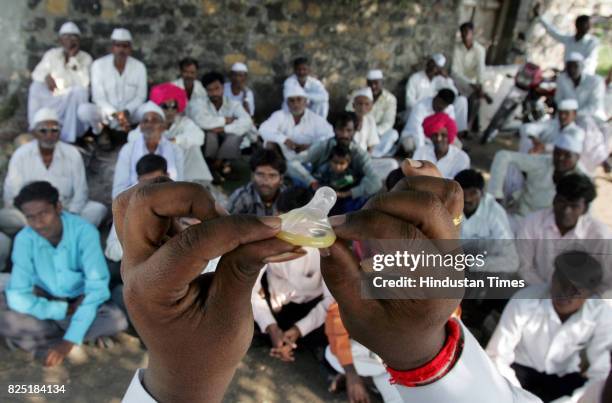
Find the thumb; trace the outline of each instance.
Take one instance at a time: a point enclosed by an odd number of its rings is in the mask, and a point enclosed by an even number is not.
[[[328,249],[329,253],[326,257],[322,253],[321,262],[321,271],[326,285],[335,299],[342,308],[352,306],[357,307],[363,303],[360,292],[361,274],[359,263],[354,255],[341,240],[337,241]]]

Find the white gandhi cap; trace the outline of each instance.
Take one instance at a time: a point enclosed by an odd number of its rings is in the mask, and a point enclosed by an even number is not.
[[[111,40],[121,42],[132,42],[132,36],[129,30],[128,30],[124,28],[115,28],[112,33],[111,36]]]
[[[299,85],[295,84],[297,85],[292,85],[287,88],[284,92],[284,97],[285,99],[293,97],[299,97],[308,98],[307,94],[303,88]]]
[[[577,111],[579,106],[578,101],[574,99],[564,99],[559,103],[558,108],[559,111]]]
[[[580,155],[583,151],[583,145],[585,137],[585,132],[579,127],[575,125],[571,125],[563,129],[556,137],[554,144],[557,148],[573,152]]]
[[[70,21],[68,21],[63,24],[60,28],[59,33],[60,37],[62,35],[66,35],[70,34],[75,35],[81,35],[81,32],[78,27],[74,22]]]
[[[46,121],[51,121],[60,122],[58,114],[56,110],[48,107],[43,107],[36,112],[34,116],[33,120],[31,124],[31,128],[35,128],[39,124]]]
[[[358,98],[356,97],[363,96],[369,98],[370,100],[374,100],[372,91],[370,87],[363,87],[365,88],[361,88],[355,92],[353,99]]]
[[[234,72],[242,72],[246,73],[248,72],[248,68],[247,67],[244,63],[239,62],[232,64],[231,71]]]
[[[372,70],[370,70],[367,74],[367,80],[382,80],[383,78],[383,74],[382,70],[376,69]]]
[[[137,117],[139,121],[142,121],[146,113],[153,112],[159,115],[162,119],[163,120],[165,120],[165,116],[164,112],[158,105],[151,101],[148,101],[142,105],[137,109],[136,113],[136,117]]]
[[[440,53],[436,53],[432,55],[431,58],[438,67],[443,68],[446,63],[446,59],[444,55]]]

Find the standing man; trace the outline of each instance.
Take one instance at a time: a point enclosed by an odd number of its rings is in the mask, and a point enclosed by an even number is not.
[[[145,65],[140,61],[131,57],[133,40],[130,32],[123,28],[115,28],[112,33],[111,38],[112,44],[111,53],[94,61],[91,69],[92,103],[84,104],[78,110],[80,120],[90,124],[95,135],[100,134],[105,127],[123,132],[127,134],[130,130],[132,124],[138,121],[134,114],[138,107],[146,101],[147,93],[147,73]],[[108,145],[110,140],[107,136],[100,136],[99,144]]]
[[[375,120],[380,139],[380,143],[373,149],[372,156],[378,158],[387,156],[391,156],[396,152],[395,144],[399,136],[398,132],[394,128],[397,111],[397,99],[392,93],[383,87],[383,74],[382,70],[370,70],[367,75],[366,80],[367,85],[372,91],[374,101],[371,113]],[[354,111],[353,103],[356,92],[349,97],[349,101],[346,107],[346,111]]]
[[[598,60],[599,40],[589,33],[591,26],[590,17],[587,15],[580,15],[575,21],[575,35],[561,33],[558,29],[540,14],[540,4],[538,3],[534,8],[534,13],[549,35],[555,40],[564,46],[564,61],[573,52],[578,52],[583,56],[585,63],[585,73],[590,74],[595,74]]]
[[[206,92],[201,82],[197,79],[198,71],[198,61],[190,57],[185,57],[179,63],[180,77],[173,82],[173,84],[185,90],[188,100],[190,100],[202,97],[207,97]]]
[[[253,91],[247,86],[248,74],[248,67],[243,63],[234,63],[231,68],[230,75],[230,81],[224,84],[224,93],[229,99],[240,103],[251,117],[254,117],[255,108],[255,104]]]
[[[202,83],[207,93],[206,97],[198,98],[191,101],[187,107],[186,114],[201,128],[205,131],[204,155],[215,179],[220,181],[224,177],[230,175],[232,171],[231,162],[240,157],[240,145],[244,137],[253,127],[251,118],[241,104],[228,98],[224,93],[224,76],[217,72],[209,72],[202,77]]]
[[[80,49],[80,29],[72,22],[65,22],[59,30],[59,40],[61,47],[54,48],[47,51],[32,73],[32,83],[29,90],[28,101],[28,120],[32,129],[35,113],[42,108],[50,108],[57,111],[62,125],[61,140],[67,142],[72,143],[87,130],[87,126],[79,120],[77,112],[80,105],[88,102],[89,96],[90,68],[92,61],[91,56]]]
[[[294,74],[290,76],[285,80],[283,88],[284,98],[287,98],[285,92],[295,86],[299,86],[303,88],[308,97],[308,108],[318,115],[326,119],[329,111],[329,95],[322,82],[316,78],[310,75],[311,71],[308,59],[304,57],[299,57],[294,60],[293,64]],[[285,103],[283,109],[288,108]]]

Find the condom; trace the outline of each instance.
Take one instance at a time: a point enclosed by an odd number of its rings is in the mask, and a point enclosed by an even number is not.
[[[328,220],[327,216],[334,205],[336,201],[336,193],[331,187],[321,187],[316,192],[312,200],[306,205],[300,208],[294,209],[287,213],[280,215],[282,221],[281,226],[281,231],[277,237],[293,245],[300,246],[305,246],[317,248],[324,248],[329,247],[335,242],[336,236]]]

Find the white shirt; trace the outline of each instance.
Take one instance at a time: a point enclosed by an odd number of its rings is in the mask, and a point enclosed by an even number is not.
[[[576,41],[575,35],[564,34],[558,31],[557,28],[540,15],[539,20],[552,38],[564,45],[564,61],[571,52],[579,52],[584,58],[584,72],[590,74],[595,74],[598,60],[598,56],[599,40],[591,34],[587,34],[578,41]]]
[[[189,101],[196,99],[196,98],[207,97],[207,93],[200,80],[195,79],[193,84],[193,88],[191,96],[189,99]],[[171,83],[183,89],[185,89],[184,81],[183,78],[179,78],[174,81]]]
[[[321,117],[326,118],[329,110],[329,94],[321,81],[311,76],[308,75],[304,86],[302,87],[308,96],[308,108]],[[283,95],[290,87],[298,85],[301,86],[295,74],[293,74],[284,81],[283,88]],[[283,103],[283,109],[288,110],[286,102],[285,100]]]
[[[416,103],[425,98],[429,97],[433,97],[437,94],[439,90],[446,88],[451,89],[456,95],[458,92],[452,78],[439,75],[435,76],[430,80],[425,71],[420,71],[411,75],[406,85],[406,108],[411,109]]]
[[[491,194],[484,193],[476,210],[469,218],[463,215],[463,221],[461,225],[461,240],[470,240],[470,242],[464,243],[472,248],[476,247],[480,251],[487,251],[486,263],[481,271],[500,272],[516,272],[519,262],[514,243],[514,238],[506,212],[503,207],[499,204]]]
[[[444,178],[453,179],[461,171],[470,168],[470,158],[464,151],[453,145],[449,145],[447,154],[439,160],[437,158],[435,154],[433,143],[428,140],[425,144],[415,150],[414,156],[412,158],[416,160],[424,160],[429,161],[435,164]]]
[[[602,121],[606,120],[607,116],[604,103],[605,99],[605,82],[603,78],[595,75],[591,75],[583,73],[577,87],[567,74],[563,72],[557,77],[556,84],[555,101],[559,104],[562,100],[569,99],[576,99],[579,105],[578,114],[590,115]]]
[[[562,322],[553,307],[548,285],[529,287],[520,291],[510,301],[504,310],[499,323],[486,349],[488,354],[498,369],[513,385],[521,386],[510,364],[515,363],[532,368],[538,372],[563,376],[567,374],[581,372],[581,355],[585,354],[589,364],[586,374],[588,381],[583,387],[576,389],[571,397],[567,396],[554,402],[576,402],[590,383],[605,378],[610,370],[610,348],[612,344],[612,308],[602,299],[587,299],[580,310]]]
[[[145,102],[147,98],[147,73],[145,65],[135,58],[128,57],[123,73],[119,74],[114,64],[114,56],[109,54],[94,61],[91,68],[91,75],[92,97],[93,102],[100,107],[105,115],[110,115],[118,111],[127,110],[133,116],[137,108]]]
[[[367,152],[369,147],[372,147],[380,143],[380,140],[375,121],[371,113],[367,113],[363,118],[362,123],[360,130],[355,131],[353,142],[354,141],[362,148]]]
[[[308,302],[322,295],[323,299],[303,318],[294,324],[299,329],[302,337],[321,326],[325,321],[328,306],[334,301],[330,293],[326,289],[320,270],[320,255],[318,249],[306,247],[307,254],[300,258],[287,262],[279,263],[270,263],[263,268],[253,289],[252,296],[253,312],[254,318],[263,333],[270,324],[276,323],[272,312],[263,295],[261,284],[261,278],[266,272],[271,308],[275,311],[280,311],[283,306],[291,302],[299,304]]]
[[[146,147],[140,127],[137,127],[128,134],[128,143],[122,146],[116,163],[113,181],[112,196],[114,198],[121,192],[137,183],[136,165],[141,157],[150,153]],[[165,158],[167,163],[169,177],[174,180],[183,180],[184,156],[183,152],[179,146],[170,142],[166,138],[162,137],[154,153]]]
[[[207,96],[190,100],[186,110],[186,115],[196,123],[201,128],[205,130],[210,130],[215,128],[222,127],[225,132],[241,136],[247,133],[253,126],[251,118],[243,107],[242,104],[231,100],[224,94],[222,105],[218,111],[214,105]],[[226,124],[225,117],[232,117],[236,118],[232,123]]]
[[[245,90],[241,91],[236,95],[234,95],[231,89],[231,82],[226,82],[224,85],[224,95],[228,97],[228,98],[241,104],[241,106],[246,99],[249,108],[248,112],[250,116],[254,116],[255,107],[254,96],[253,92],[249,87],[245,88]]]
[[[168,130],[164,133],[164,137],[169,140],[174,139],[174,143],[184,149],[195,146],[199,147],[203,145],[205,141],[205,136],[203,131],[189,118],[185,116],[177,115],[173,123]]]
[[[265,121],[260,125],[259,132],[265,142],[274,142],[280,145],[286,158],[290,159],[295,156],[295,152],[285,147],[284,142],[288,139],[297,144],[304,145],[311,145],[319,141],[322,141],[334,136],[334,132],[332,127],[325,119],[306,108],[298,124],[296,124],[293,116],[290,112],[282,110],[276,111]]]
[[[92,57],[87,53],[83,51],[79,51],[76,55],[69,58],[66,62],[63,48],[59,47],[48,50],[32,72],[32,80],[40,82],[45,82],[46,75],[50,75],[55,81],[57,88],[54,92],[57,95],[65,93],[70,88],[74,86],[88,87],[90,82],[90,69],[92,62]]]
[[[401,136],[402,138],[407,137],[413,137],[415,144],[415,148],[419,148],[425,144],[425,137],[422,125],[424,120],[429,116],[433,115],[435,112],[433,108],[433,97],[427,97],[418,102],[411,110],[406,124],[402,131]],[[454,105],[449,105],[443,112],[450,116],[454,121],[455,119]]]
[[[69,144],[58,142],[54,147],[52,162],[48,168],[44,165],[37,139],[22,145],[15,151],[10,160],[7,175],[4,182],[4,201],[6,206],[12,206],[14,199],[18,194],[23,186],[34,181],[48,181],[58,190],[63,207],[70,212],[80,214],[88,200],[88,189],[85,168],[81,155],[77,148]]]
[[[486,52],[485,48],[480,44],[474,40],[472,48],[467,49],[463,43],[461,42],[455,44],[453,56],[453,63],[451,71],[454,79],[462,85],[467,87],[470,84],[480,84],[484,83],[485,62]]]
[[[552,277],[554,270],[554,259],[565,250],[583,249],[588,247],[587,251],[592,253],[596,256],[603,253],[611,253],[608,240],[612,238],[612,233],[606,224],[594,218],[588,212],[580,217],[575,228],[562,236],[556,224],[552,207],[529,214],[522,222],[517,235],[517,249],[519,253],[520,261],[519,274],[529,284],[536,284],[547,283]],[[612,286],[612,274],[608,265],[603,264],[604,272],[603,283]],[[576,243],[571,240],[589,240],[585,242]]]
[[[397,100],[395,96],[384,88],[378,98],[374,101],[372,109],[369,113],[374,117],[376,124],[379,136],[381,136],[394,127],[396,118],[397,108]],[[345,110],[354,112],[353,103],[356,91],[349,96],[349,100]]]

